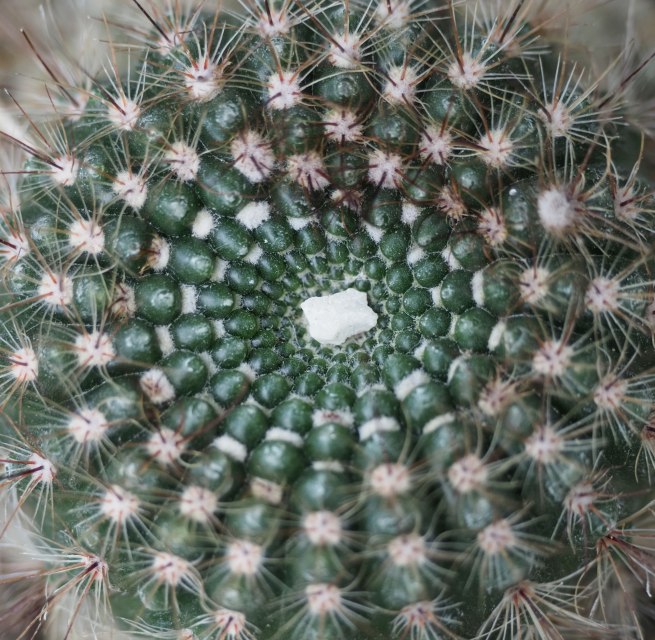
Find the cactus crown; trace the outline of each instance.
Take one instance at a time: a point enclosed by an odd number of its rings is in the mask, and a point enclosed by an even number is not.
[[[649,602],[655,559],[648,547],[655,528],[647,491],[655,465],[655,427],[652,421],[654,199],[625,152],[636,136],[619,120],[620,94],[609,96],[545,42],[529,3],[517,2],[507,11],[458,11],[449,3],[397,0],[339,2],[255,1],[242,16],[172,3],[167,12],[137,4],[150,22],[131,47],[129,72],[119,74],[117,62],[83,86],[67,86],[52,69],[52,119],[32,124],[17,194],[10,191],[0,219],[2,424],[0,485],[9,497],[8,521],[29,512],[42,565],[30,576],[46,586],[43,610],[21,637],[32,637],[50,612],[62,611],[68,638],[81,611],[92,611],[94,634],[111,618],[133,633],[159,638],[223,640],[524,639],[625,637],[643,632],[639,604]],[[300,307],[304,300],[351,289],[364,293],[378,320],[374,329],[323,345],[310,336]]]

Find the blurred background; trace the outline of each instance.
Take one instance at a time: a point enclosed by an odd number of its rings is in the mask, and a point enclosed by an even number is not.
[[[79,65],[90,73],[96,72],[101,65],[108,62],[106,45],[109,28],[118,25],[123,27],[124,42],[128,40],[130,30],[148,31],[149,26],[134,0],[0,0],[0,87],[10,90],[23,107],[32,114],[37,105],[44,105],[44,62],[52,66],[58,75],[63,68]],[[557,32],[555,39],[566,43],[567,54],[579,58],[599,73],[606,71],[613,61],[618,61],[607,75],[607,83],[620,82],[621,75],[655,51],[655,0],[523,0],[546,18],[549,31]],[[640,104],[639,111],[655,133],[655,64],[650,64],[631,87],[632,99]],[[495,7],[507,12],[521,0],[454,0],[492,15]],[[18,112],[7,95],[0,95],[0,130],[7,131],[19,124],[11,117]],[[258,0],[204,0],[206,10],[222,6],[237,9],[240,4],[253,4]],[[147,10],[166,7],[173,3],[192,4],[192,0],[140,0],[139,4]],[[120,44],[121,34],[112,36],[116,44]]]

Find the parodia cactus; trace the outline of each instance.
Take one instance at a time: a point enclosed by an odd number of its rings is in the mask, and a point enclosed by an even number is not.
[[[121,74],[115,33],[107,71],[94,79],[49,65],[51,118],[30,125],[27,162],[14,184],[10,176],[1,218],[1,475],[6,507],[2,531],[22,520],[32,536],[37,568],[0,577],[42,590],[41,610],[19,636],[28,639],[60,619],[54,638],[95,637],[111,627],[152,638],[234,640],[294,639],[533,640],[647,637],[655,563],[651,481],[655,473],[655,425],[652,421],[655,211],[652,195],[639,176],[640,138],[620,121],[621,91],[606,93],[545,41],[528,2],[486,3],[466,13],[443,1],[253,2],[241,18],[206,3],[160,10],[135,2],[149,20],[149,30],[122,31],[137,39]],[[300,306],[306,299],[348,290],[364,291],[378,325],[339,344],[320,344],[310,337]],[[91,618],[89,630],[75,636],[81,618]]]

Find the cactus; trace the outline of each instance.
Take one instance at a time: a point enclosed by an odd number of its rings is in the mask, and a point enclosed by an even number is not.
[[[538,640],[648,637],[653,608],[655,514],[651,484],[654,466],[655,199],[640,167],[644,146],[640,133],[621,119],[625,89],[642,67],[626,74],[615,92],[584,72],[544,36],[545,26],[530,2],[485,3],[476,10],[428,0],[349,1],[252,0],[241,13],[175,2],[165,10],[134,0],[149,28],[122,30],[129,59],[111,27],[110,64],[97,76],[47,63],[49,116],[30,119],[30,142],[13,140],[28,157],[16,175],[6,174],[0,233],[0,408],[0,485],[7,503],[0,538],[19,520],[30,534],[34,567],[0,576],[0,583],[18,584],[17,608],[34,607],[34,590],[43,592],[42,610],[29,621],[19,638],[32,638],[59,617],[58,639],[119,634],[177,640],[388,640]],[[305,300],[350,290],[363,293],[378,322],[372,329],[333,342],[313,339],[301,308]]]

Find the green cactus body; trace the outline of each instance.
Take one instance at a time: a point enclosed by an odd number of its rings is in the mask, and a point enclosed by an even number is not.
[[[20,184],[20,204],[1,214],[2,486],[14,502],[8,514],[31,513],[31,527],[46,560],[35,575],[45,582],[44,612],[25,632],[30,638],[69,593],[77,604],[65,615],[69,637],[81,609],[130,632],[156,638],[223,640],[388,640],[646,638],[640,606],[652,614],[650,583],[655,568],[650,483],[655,463],[653,351],[655,211],[652,194],[612,143],[625,133],[616,120],[615,102],[580,81],[544,42],[521,1],[492,21],[436,2],[305,3],[276,1],[253,4],[245,18],[201,8],[152,13],[151,31],[133,51],[130,75],[98,77],[82,110],[42,125]],[[362,292],[378,320],[373,328],[334,345],[312,339],[300,307],[305,300],[350,290]],[[70,113],[63,85],[52,97],[57,112]]]

